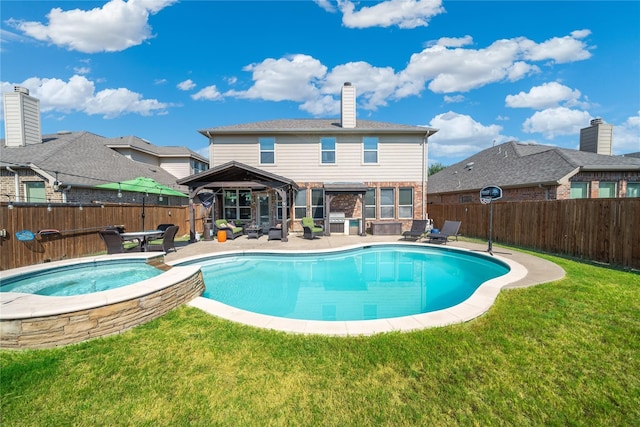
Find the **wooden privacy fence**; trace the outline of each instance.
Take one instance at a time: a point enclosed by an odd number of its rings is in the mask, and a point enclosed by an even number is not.
[[[640,269],[640,199],[622,198],[618,199],[589,199],[524,202],[494,202],[492,236],[494,242],[602,262],[627,268]],[[128,231],[141,230],[142,205],[125,205],[85,206],[81,211],[78,206],[54,205],[50,212],[46,206],[17,205],[10,209],[3,202],[0,206],[0,230],[6,230],[6,238],[0,238],[0,270],[68,258],[79,257],[106,250],[97,231],[108,225],[124,225]],[[478,204],[428,205],[428,216],[434,219],[435,227],[441,227],[445,220],[462,220],[461,235],[487,239],[489,227],[489,205]],[[152,229],[163,223],[172,223],[180,226],[179,236],[189,233],[189,206],[153,206],[145,207],[145,228]],[[28,243],[16,240],[15,232],[25,229],[35,232],[45,229],[59,229],[61,234],[43,235]],[[202,234],[203,224],[201,215],[197,214],[195,227]]]
[[[492,240],[496,242],[594,261],[606,263],[627,268],[640,269],[640,198],[617,198],[615,199],[582,199],[547,201],[515,202],[493,202],[493,215]],[[490,205],[476,204],[444,205],[434,204],[428,205],[428,216],[434,220],[436,228],[441,227],[445,220],[457,220],[462,221],[460,233],[465,236],[488,239]]]
[[[57,204],[53,204],[50,211],[47,205],[15,205],[10,210],[5,202],[0,207],[0,230],[5,230],[6,237],[0,237],[0,271],[13,268],[45,262],[79,257],[103,251],[107,248],[99,236],[98,231],[109,225],[123,225],[127,231],[137,231],[142,229],[142,205],[91,205],[82,207]],[[154,229],[160,224],[169,223],[179,225],[178,237],[189,233],[189,206],[145,206],[145,229]],[[35,233],[53,228],[61,233],[37,234],[33,241],[19,241],[14,234],[21,230],[29,230]],[[201,219],[196,221],[196,230],[202,231],[203,225]]]

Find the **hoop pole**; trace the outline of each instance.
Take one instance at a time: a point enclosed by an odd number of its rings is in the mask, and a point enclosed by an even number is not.
[[[493,205],[491,199],[489,202],[489,211],[490,209],[489,216],[489,231],[488,248],[488,252],[492,255],[493,255],[492,250],[492,232],[493,212]]]

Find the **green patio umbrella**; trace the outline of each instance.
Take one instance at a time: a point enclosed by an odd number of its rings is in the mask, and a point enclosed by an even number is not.
[[[157,182],[154,179],[145,177],[137,177],[136,179],[97,185],[95,188],[141,193],[148,194],[155,194],[167,196],[189,197],[187,195]],[[145,198],[143,195],[142,200],[142,230],[145,230]]]
[[[158,194],[169,196],[188,197],[188,195],[161,184],[151,178],[143,177],[137,177],[137,178],[120,182],[115,182],[97,185],[96,188],[116,190],[141,193]]]

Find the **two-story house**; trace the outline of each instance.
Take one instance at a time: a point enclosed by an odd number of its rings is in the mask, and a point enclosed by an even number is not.
[[[299,229],[299,219],[308,216],[324,223],[326,232],[362,234],[379,223],[393,224],[392,232],[399,233],[400,227],[409,224],[413,218],[425,218],[428,144],[428,137],[436,133],[437,129],[356,119],[356,88],[349,83],[345,83],[341,91],[341,119],[324,119],[274,120],[204,129],[199,132],[209,139],[211,170],[177,181],[181,184],[189,186],[193,199],[201,192],[214,195],[213,216],[255,223],[264,227],[286,219],[294,229]]]

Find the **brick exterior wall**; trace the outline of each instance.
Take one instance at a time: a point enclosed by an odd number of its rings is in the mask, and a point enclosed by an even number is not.
[[[0,349],[29,349],[48,348],[77,343],[98,337],[118,334],[162,316],[169,311],[196,298],[202,294],[205,288],[202,274],[200,270],[195,274],[185,280],[145,296],[100,307],[44,317],[0,321]]]
[[[570,199],[571,182],[585,182],[589,183],[589,198],[598,198],[599,182],[616,182],[617,186],[617,193],[616,197],[622,198],[626,197],[627,182],[640,182],[640,173],[636,172],[580,172],[572,177],[568,183],[557,185],[510,188],[506,188],[502,187],[503,193],[503,197],[500,201],[530,201],[553,200],[563,200]],[[442,194],[432,194],[428,195],[428,203],[447,204],[480,203],[479,190],[456,193]]]
[[[368,224],[372,221],[386,221],[401,222],[404,230],[410,229],[413,219],[422,219],[422,182],[390,181],[388,182],[364,182],[365,186],[376,189],[376,197],[377,209],[376,218],[367,218],[365,228],[369,228]],[[339,211],[344,212],[346,218],[362,218],[362,213],[364,198],[360,202],[360,197],[355,194],[344,193],[336,195],[332,200],[330,208],[332,212]],[[395,217],[390,219],[388,218],[381,220],[377,217],[379,215],[380,195],[379,190],[382,188],[393,188],[395,191]],[[400,188],[413,188],[413,218],[398,219],[398,196]],[[322,182],[299,182],[297,184],[301,190],[306,189],[322,189],[324,185]],[[293,231],[303,231],[300,222],[300,218],[295,218],[292,227]],[[307,195],[307,212],[311,212],[311,195],[309,191]]]

